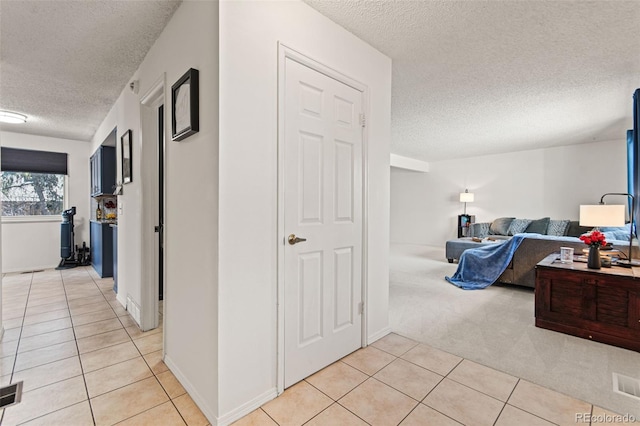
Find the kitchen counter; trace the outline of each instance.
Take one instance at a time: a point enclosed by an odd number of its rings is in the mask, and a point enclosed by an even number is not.
[[[91,222],[95,223],[108,224],[113,225],[117,225],[117,220],[93,220],[92,218]]]

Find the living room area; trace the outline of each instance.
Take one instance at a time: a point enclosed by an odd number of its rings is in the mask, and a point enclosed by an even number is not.
[[[456,273],[457,263],[450,264],[445,255],[445,242],[456,238],[458,217],[464,210],[478,222],[490,222],[499,217],[538,219],[545,217],[578,221],[580,204],[596,204],[603,194],[627,188],[627,159],[626,140],[617,140],[430,162],[428,173],[392,167],[391,178],[390,328],[395,332],[442,350],[616,412],[640,416],[637,399],[614,391],[614,373],[637,379],[640,374],[640,354],[635,351],[535,327],[534,289],[523,286],[497,283],[481,290],[463,290],[444,280]],[[607,179],[594,175],[589,166],[595,160],[606,172]],[[465,189],[474,194],[474,201],[465,205],[458,200]],[[627,204],[627,197],[621,197],[612,204]]]

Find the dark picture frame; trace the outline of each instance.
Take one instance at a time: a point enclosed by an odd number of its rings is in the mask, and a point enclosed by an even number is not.
[[[121,137],[121,165],[122,183],[124,184],[132,182],[132,132],[129,128]]]
[[[171,88],[172,120],[172,141],[180,141],[199,131],[199,71],[191,67]]]

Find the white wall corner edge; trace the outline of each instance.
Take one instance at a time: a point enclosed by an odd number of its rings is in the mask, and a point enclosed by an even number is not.
[[[390,327],[386,327],[368,336],[367,340],[367,344],[369,345],[382,338],[391,333],[391,331]]]
[[[277,388],[273,388],[268,390],[262,394],[244,404],[221,416],[217,419],[218,423],[218,426],[227,426],[242,418],[260,407],[267,402],[270,401],[278,396],[277,392]]]
[[[429,163],[419,160],[394,154],[390,154],[390,166],[402,169],[419,172],[425,173],[429,173]]]
[[[163,361],[169,368],[176,378],[184,388],[200,410],[211,424],[211,425],[218,426],[217,419],[210,407],[207,403],[206,399],[201,396],[190,382],[166,353]]]

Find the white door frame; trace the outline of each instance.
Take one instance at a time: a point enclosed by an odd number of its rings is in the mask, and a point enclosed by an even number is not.
[[[157,172],[158,162],[158,109],[160,105],[165,105],[165,75],[164,73],[140,99],[140,124],[142,145],[141,154],[141,193],[142,197],[141,256],[142,261],[141,274],[141,285],[140,328],[145,331],[155,328],[159,325],[159,307],[158,303],[159,288],[156,269],[157,245],[159,236],[154,229],[158,216],[158,202],[156,195],[158,180]],[[166,171],[166,155],[163,166]],[[164,143],[162,148],[166,153],[166,147]],[[163,174],[165,181],[167,174]],[[166,142],[166,129],[164,139]],[[166,293],[166,282],[164,292]]]
[[[279,42],[278,47],[278,136],[277,140],[278,148],[278,161],[277,238],[277,363],[276,369],[277,383],[277,393],[281,394],[284,390],[284,284],[285,235],[286,231],[284,223],[284,103],[285,73],[285,65],[286,59],[291,59],[363,93],[363,110],[365,114],[369,111],[369,93],[366,85],[355,80]],[[367,244],[368,236],[368,157],[368,129],[364,126],[362,136],[362,263],[362,302],[364,307],[362,315],[361,347],[365,347],[367,343],[367,320],[368,316],[367,301],[368,278],[367,274],[368,256]]]

